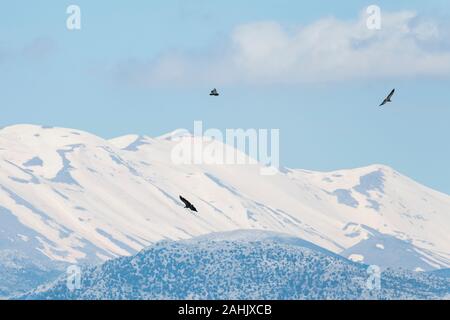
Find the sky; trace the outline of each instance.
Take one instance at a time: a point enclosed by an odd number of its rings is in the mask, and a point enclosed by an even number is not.
[[[106,138],[111,138],[131,133],[158,136],[178,128],[193,129],[194,120],[202,120],[205,128],[280,129],[280,162],[286,167],[325,171],[364,166],[376,163],[388,165],[419,182],[450,195],[450,124],[450,4],[446,0],[416,1],[335,1],[315,0],[308,4],[293,0],[225,1],[209,0],[127,1],[28,1],[18,0],[0,5],[0,126],[26,123],[82,129]],[[66,8],[74,3],[81,8],[81,30],[68,30]],[[369,30],[366,25],[369,5],[377,5],[381,10],[381,29]],[[397,88],[394,102],[382,109],[377,106],[392,88]],[[222,95],[216,99],[207,95],[213,86],[218,88]]]

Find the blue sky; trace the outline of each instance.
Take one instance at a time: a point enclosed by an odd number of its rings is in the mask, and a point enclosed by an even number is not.
[[[336,1],[315,1],[307,4],[296,1],[216,1],[212,0],[182,1],[57,1],[28,2],[20,0],[0,5],[0,103],[2,110],[0,125],[27,123],[78,128],[109,138],[130,133],[157,136],[177,128],[192,129],[194,120],[202,120],[206,128],[280,128],[281,161],[284,166],[317,170],[329,170],[362,166],[377,163],[386,164],[422,183],[450,194],[450,147],[450,89],[450,41],[448,23],[450,7],[447,1],[347,1],[343,4]],[[382,9],[382,29],[376,34],[359,29],[366,6],[377,3]],[[69,32],[66,27],[66,7],[71,4],[79,4],[82,14],[82,30]],[[381,99],[393,87],[397,88],[395,102],[384,109],[377,108]],[[219,99],[209,98],[208,91],[217,85],[222,93]]]

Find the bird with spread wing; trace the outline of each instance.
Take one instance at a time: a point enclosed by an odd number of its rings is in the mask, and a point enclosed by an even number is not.
[[[211,91],[210,96],[219,96],[219,93],[218,93],[216,88],[215,88]]]
[[[391,99],[395,92],[395,89],[393,89],[389,94],[380,105],[380,106],[384,106],[386,103],[391,102],[392,102]]]
[[[198,212],[197,210],[192,203],[191,203],[186,199],[180,195],[179,197],[181,201],[185,204],[185,208],[192,210],[190,211]]]

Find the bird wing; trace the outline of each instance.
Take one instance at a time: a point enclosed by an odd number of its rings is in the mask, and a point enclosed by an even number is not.
[[[389,94],[383,101],[380,105],[381,106],[385,105],[389,100],[390,102],[390,100],[394,94],[395,93],[395,89],[393,89]]]
[[[186,205],[184,206],[188,206],[191,205],[188,200],[187,201],[184,197],[180,196],[179,195],[180,200]]]
[[[394,94],[395,93],[395,89],[393,89],[390,93],[387,98],[387,100],[390,100]]]

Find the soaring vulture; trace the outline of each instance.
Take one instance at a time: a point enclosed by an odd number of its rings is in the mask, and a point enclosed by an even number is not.
[[[389,94],[380,105],[380,106],[384,106],[386,103],[391,102],[391,99],[395,92],[395,89],[393,89]]]
[[[179,197],[181,201],[185,204],[185,208],[187,208],[191,210],[191,211],[198,212],[196,208],[186,199],[180,195]]]
[[[211,91],[210,96],[219,96],[219,94],[216,89],[217,88],[215,88]]]

